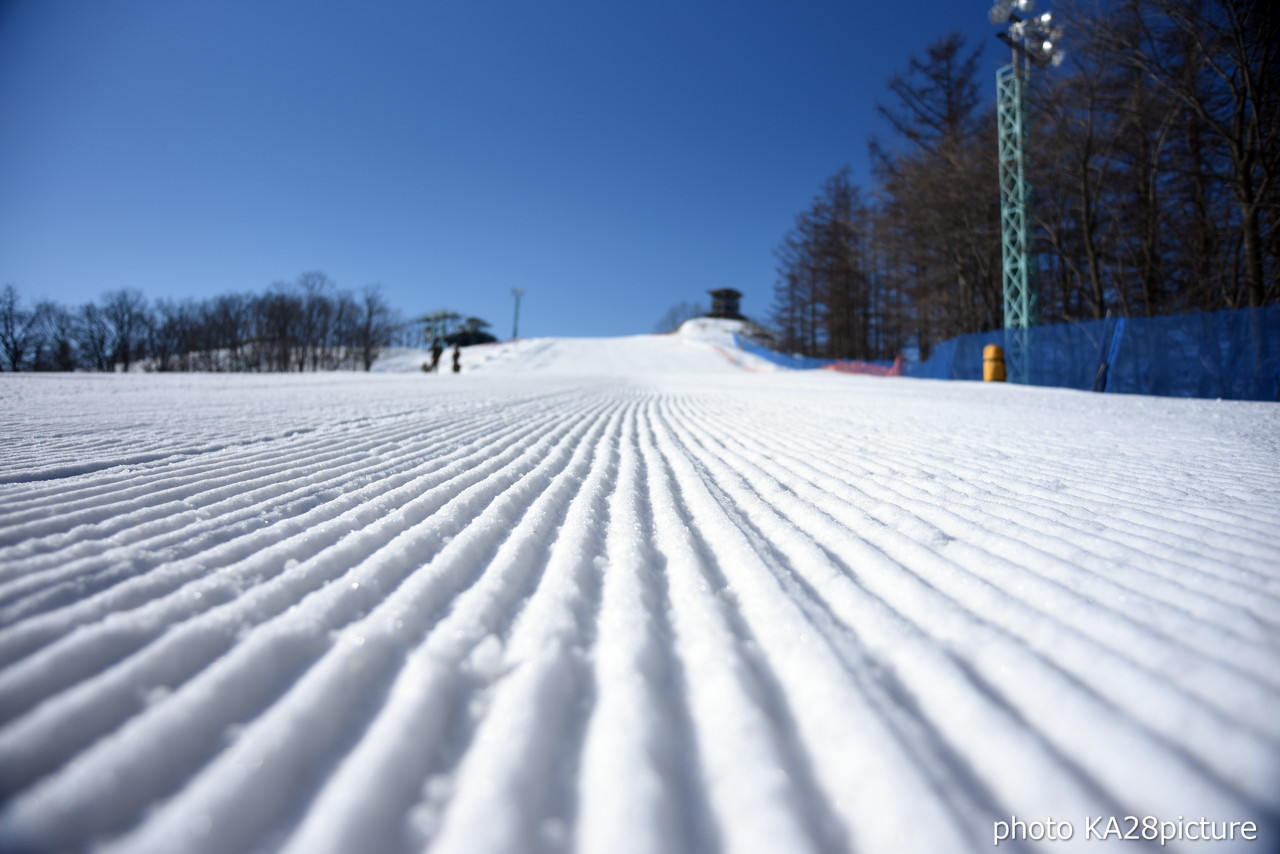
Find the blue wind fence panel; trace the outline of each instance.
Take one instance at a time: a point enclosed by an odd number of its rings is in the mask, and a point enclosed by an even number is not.
[[[1085,390],[1102,390],[1109,372],[1101,366],[1110,363],[1111,348],[1118,335],[1122,335],[1127,319],[1108,319],[1107,320],[1036,327],[1028,330],[1031,357],[1029,369],[1029,382],[1034,385],[1064,387]]]
[[[937,344],[926,361],[909,363],[906,372],[907,376],[928,379],[982,381],[982,350],[989,344],[1005,345],[1003,330],[961,336]]]
[[[839,360],[780,353],[770,350],[735,333],[734,338],[736,346],[745,351],[785,368],[796,370],[816,370],[844,361]],[[888,368],[893,365],[893,361],[860,360],[866,363],[878,365]]]
[[[743,350],[780,366],[795,370],[815,370],[831,364],[833,360],[790,354],[778,353],[746,339],[735,333],[734,338],[736,346]]]
[[[1030,360],[1029,384],[1111,392],[1169,396],[1280,401],[1280,305],[1265,308],[1148,318],[1120,318],[1036,327],[1027,331]],[[921,378],[971,380],[982,379],[982,349],[989,343],[1008,348],[1008,331],[998,330],[955,338],[937,345],[927,362],[910,364],[906,375]]]
[[[1128,320],[1122,339],[1114,347],[1116,355],[1109,368],[1107,391],[1187,397],[1280,401],[1280,305],[1263,308]]]
[[[1031,355],[1028,382],[1035,385],[1068,387],[1087,390],[1093,387],[1100,365],[1105,359],[1105,348],[1110,339],[1110,326],[1114,325],[1113,320],[1096,323],[1035,327],[1024,332]],[[983,377],[983,350],[991,343],[1011,351],[1009,337],[1012,333],[1001,329],[988,332],[962,336],[937,344],[927,362],[908,365],[907,376],[922,378],[981,381]]]

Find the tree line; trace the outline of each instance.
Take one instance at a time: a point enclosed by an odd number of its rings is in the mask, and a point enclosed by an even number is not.
[[[138,290],[122,289],[106,293],[101,300],[70,309],[47,299],[28,306],[14,285],[6,285],[0,293],[0,366],[7,371],[127,371],[138,365],[153,371],[248,371],[271,372],[370,369],[382,349],[396,343],[415,344],[417,328],[406,324],[389,305],[378,286],[371,285],[354,294],[338,288],[326,274],[308,271],[292,282],[278,282],[261,294],[235,293],[202,299],[148,301]]]
[[[1032,189],[1039,323],[1262,306],[1280,301],[1280,27],[1274,6],[1253,0],[1117,0],[1102,4],[1061,0],[1053,14],[1065,21],[1071,53],[1061,68],[1032,70],[1025,106],[1029,130],[1027,172]],[[890,136],[870,141],[873,187],[858,187],[844,168],[828,178],[779,246],[772,320],[784,349],[834,358],[886,359],[914,347],[924,359],[936,343],[958,335],[1000,328],[1004,323],[995,104],[982,96],[995,82],[978,78],[980,51],[953,34],[931,45],[888,83],[888,97],[879,107]]]

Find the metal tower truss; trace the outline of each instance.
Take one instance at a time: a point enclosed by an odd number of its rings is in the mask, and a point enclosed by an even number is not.
[[[997,70],[997,108],[999,175],[1001,195],[1002,273],[1004,321],[1006,332],[1006,360],[1010,381],[1024,383],[1029,379],[1030,358],[1029,337],[1036,320],[1034,256],[1030,240],[1029,205],[1030,188],[1026,179],[1024,157],[1026,126],[1024,116],[1025,74],[1018,69],[1018,58],[1014,62]]]

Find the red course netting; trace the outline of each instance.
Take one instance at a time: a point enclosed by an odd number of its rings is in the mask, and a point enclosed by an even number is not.
[[[821,369],[844,373],[886,377],[902,376],[905,371],[906,362],[902,356],[898,356],[891,365],[887,366],[875,363],[860,361],[840,361],[825,365]]]

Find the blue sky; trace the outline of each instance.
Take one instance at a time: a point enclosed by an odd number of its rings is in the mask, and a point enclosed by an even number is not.
[[[523,287],[522,335],[617,335],[649,332],[670,306],[725,286],[743,291],[745,313],[766,317],[775,279],[773,250],[826,177],[847,163],[859,183],[870,184],[866,149],[889,78],[931,42],[955,30],[985,47],[985,80],[1003,57],[982,2],[864,3],[832,0],[621,2],[607,0],[358,2],[303,0],[0,0],[0,283],[13,283],[25,297],[76,305],[118,288],[136,288],[152,299],[251,291],[319,269],[350,291],[375,282],[406,316],[445,307],[487,318],[501,338],[511,334],[512,287]]]

